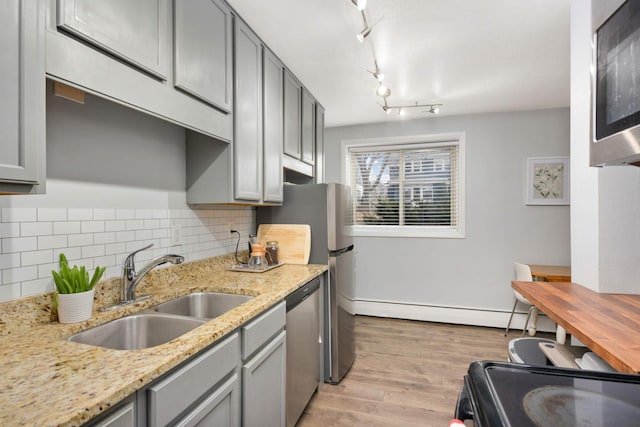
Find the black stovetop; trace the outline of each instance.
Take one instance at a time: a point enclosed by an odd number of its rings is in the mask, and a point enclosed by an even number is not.
[[[588,426],[592,427],[640,425],[640,376],[548,367],[538,367],[508,363],[480,361],[471,364],[465,382],[471,393],[475,410],[474,421],[479,425],[493,426],[536,427],[548,426],[561,427]]]

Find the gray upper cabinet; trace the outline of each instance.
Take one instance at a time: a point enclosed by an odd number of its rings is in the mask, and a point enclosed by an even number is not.
[[[284,77],[284,154],[288,155],[296,159],[301,159],[301,98],[302,86],[298,80],[287,70],[285,70]]]
[[[264,47],[263,52],[263,147],[264,151],[263,160],[263,198],[265,202],[278,203],[283,202],[283,181],[282,158],[284,135],[283,108],[283,77],[284,66],[272,52]]]
[[[45,94],[43,18],[43,10],[39,2],[31,0],[8,0],[3,2],[0,18],[0,48],[3,53],[3,58],[0,62],[0,90],[3,94],[0,100],[0,127],[2,131],[0,142],[0,193],[14,193],[43,192],[45,172]]]
[[[302,94],[302,110],[301,112],[302,118],[301,154],[301,160],[309,164],[313,165],[315,157],[315,139],[316,135],[315,128],[315,100],[308,90],[303,87]]]
[[[261,42],[246,24],[239,19],[235,19],[235,96],[233,156],[234,168],[234,194],[236,199],[255,201],[260,201],[262,194],[262,52]]]
[[[167,41],[167,0],[58,0],[57,18],[59,27],[83,40],[104,50],[113,55],[162,79],[167,79],[168,62],[166,45]]]
[[[315,128],[316,137],[315,142],[316,147],[315,148],[316,155],[314,164],[315,168],[315,175],[316,183],[321,183],[325,182],[324,161],[324,135],[325,109],[316,101]]]
[[[87,92],[128,106],[184,127],[226,142],[232,141],[233,129],[231,109],[232,92],[229,88],[232,63],[229,45],[230,37],[229,17],[215,3],[192,0],[175,2],[167,0],[42,0],[46,5],[45,35],[46,49],[46,74],[52,79],[69,84]],[[203,21],[187,22],[202,16],[224,20],[226,27],[204,27]],[[225,34],[224,40],[206,40],[212,34]],[[208,45],[213,47],[200,57],[201,49]],[[217,80],[215,73],[226,76],[226,81]],[[199,32],[203,32],[201,40],[193,41]],[[218,98],[211,94],[219,90]],[[196,75],[197,70],[201,70],[203,75]]]
[[[233,36],[231,11],[224,3],[218,0],[175,0],[174,7],[175,34],[174,38],[175,66],[175,79],[174,83],[176,87],[226,112],[231,112],[232,106],[232,36]]]

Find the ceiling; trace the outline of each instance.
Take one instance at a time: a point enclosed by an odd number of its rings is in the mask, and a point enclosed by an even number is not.
[[[383,17],[362,44],[354,37],[364,26],[361,14],[350,0],[228,0],[231,5],[326,108],[326,127],[354,124],[403,120],[421,117],[435,117],[420,107],[403,117],[385,113],[379,105],[384,100],[375,94],[378,83],[370,72],[374,70],[374,54],[391,92],[388,101],[391,105],[442,103],[440,115],[456,115],[565,107],[569,105],[569,48],[570,0],[369,0],[365,11],[370,24]]]

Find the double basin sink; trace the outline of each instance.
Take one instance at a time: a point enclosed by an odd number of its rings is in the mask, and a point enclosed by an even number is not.
[[[69,341],[120,350],[133,350],[147,348],[166,343],[227,312],[254,297],[250,296],[210,292],[191,294],[179,297],[146,309],[141,312],[118,319],[75,334],[68,338]]]

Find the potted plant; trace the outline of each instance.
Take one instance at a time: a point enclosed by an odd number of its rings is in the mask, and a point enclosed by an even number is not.
[[[106,267],[97,267],[90,280],[89,273],[84,266],[80,267],[74,266],[70,268],[66,257],[62,252],[60,255],[60,272],[52,271],[57,293],[54,298],[57,303],[58,316],[60,323],[74,323],[89,319],[92,313],[94,293],[94,286],[105,272]]]

